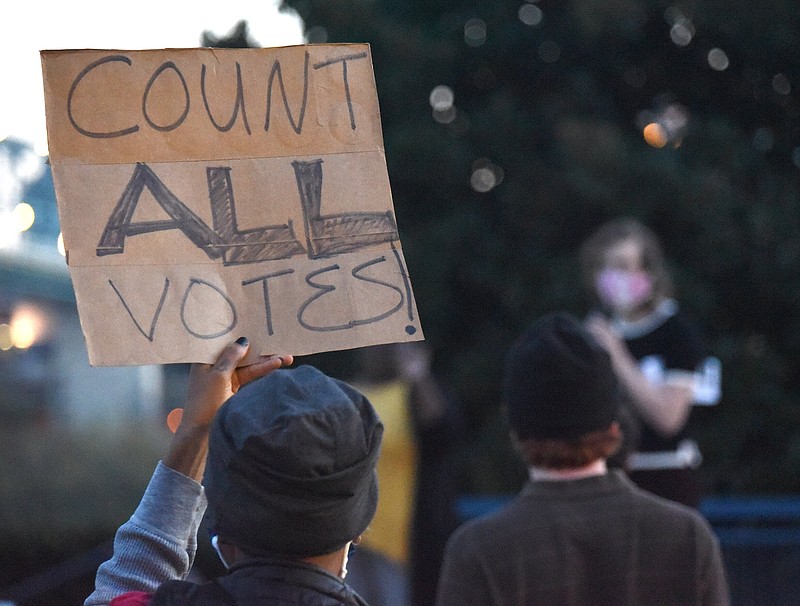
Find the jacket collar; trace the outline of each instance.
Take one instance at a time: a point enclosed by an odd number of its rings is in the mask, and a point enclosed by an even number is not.
[[[631,490],[634,486],[621,469],[611,469],[605,474],[572,480],[556,481],[527,481],[520,493],[520,498],[537,498],[541,497],[570,500],[580,497],[588,497],[611,493],[623,490]]]
[[[262,556],[248,559],[238,562],[230,568],[225,578],[232,579],[240,575],[244,575],[266,581],[272,581],[303,588],[330,596],[349,606],[369,606],[362,598],[339,577],[320,567],[305,562],[277,556]]]

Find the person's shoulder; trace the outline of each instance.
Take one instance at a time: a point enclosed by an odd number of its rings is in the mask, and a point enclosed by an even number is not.
[[[642,513],[651,520],[656,520],[675,528],[682,527],[693,532],[698,532],[711,536],[713,532],[707,520],[698,510],[678,502],[670,500],[635,486],[631,489]]]

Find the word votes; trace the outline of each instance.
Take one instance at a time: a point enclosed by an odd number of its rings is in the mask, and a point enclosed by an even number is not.
[[[185,75],[174,61],[165,61],[152,74],[142,92],[141,110],[145,121],[153,130],[161,132],[173,131],[184,123],[192,108],[192,99]],[[88,75],[96,70],[106,69],[115,64],[133,65],[133,61],[125,55],[109,55],[91,63],[80,72],[71,84],[67,99],[67,115],[73,128],[85,137],[107,139],[130,135],[140,130],[140,124],[121,125],[116,130],[96,131],[89,125],[78,121],[74,107],[77,92]],[[273,63],[268,77],[265,103],[266,113],[263,129],[269,132],[272,109],[273,90],[277,81],[287,118],[296,134],[301,135],[308,101],[309,81],[309,53],[305,52],[304,60],[302,96],[296,118],[292,112],[287,95],[280,61],[276,59]],[[229,132],[240,117],[248,135],[252,134],[244,89],[241,65],[236,61],[236,95],[231,116],[227,122],[217,121],[210,106],[206,81],[207,65],[202,64],[200,74],[200,87],[202,100],[208,119],[215,129],[221,132]],[[172,121],[167,123],[157,123],[148,108],[161,105],[158,94],[153,92],[154,86],[160,78],[169,77],[170,73],[179,80],[183,93],[183,104]],[[348,74],[348,62],[367,59],[367,52],[344,55],[313,64],[312,69],[317,70],[340,64],[342,72],[342,83],[352,131],[357,129]],[[129,89],[129,84],[112,79],[113,85]],[[93,115],[99,111],[95,106],[88,114]],[[94,101],[98,95],[94,94],[89,97]]]
[[[363,284],[372,284],[393,293],[398,297],[397,302],[388,302],[389,307],[370,317],[355,319],[343,323],[320,325],[306,319],[306,315],[312,305],[318,302],[324,305],[322,298],[336,290],[336,286],[315,280],[324,274],[335,274],[342,269],[337,263],[308,273],[305,277],[305,283],[315,291],[299,305],[296,315],[297,323],[310,332],[327,332],[345,330],[378,322],[395,314],[406,304],[409,321],[413,321],[414,317],[410,301],[410,287],[397,251],[393,249],[394,256],[404,280],[405,292],[393,284],[362,274],[364,270],[387,261],[386,256],[382,255],[354,267],[350,272],[351,277]],[[237,305],[222,289],[207,281],[196,277],[190,277],[182,295],[178,313],[181,324],[188,333],[199,339],[214,339],[232,332],[239,320]],[[109,278],[108,283],[122,304],[140,334],[153,343],[157,325],[172,285],[169,279],[165,278],[161,294],[148,328],[135,316],[118,286]],[[275,279],[295,273],[295,269],[287,268],[242,281],[242,287],[252,286],[261,292],[263,298],[261,304],[265,317],[266,333],[270,336],[275,334],[269,284]],[[188,307],[189,300],[197,291],[208,302],[216,298],[215,309],[225,309],[227,313],[214,315],[218,319],[221,315],[229,317],[227,325],[210,331],[203,325],[202,318],[195,317]],[[410,336],[416,332],[416,328],[409,323],[405,330]]]
[[[303,215],[306,247],[298,240],[291,221],[281,224],[240,230],[236,221],[235,204],[230,167],[208,167],[206,171],[213,228],[209,227],[202,219],[172,193],[147,164],[139,162],[108,220],[96,249],[96,255],[101,256],[124,253],[125,237],[178,228],[212,259],[222,258],[224,265],[242,264],[284,259],[300,254],[306,254],[313,259],[354,251],[372,245],[400,240],[392,212],[353,212],[321,215],[321,199],[323,179],[322,159],[309,162],[292,161]],[[133,222],[133,214],[146,187],[170,218],[166,220]]]

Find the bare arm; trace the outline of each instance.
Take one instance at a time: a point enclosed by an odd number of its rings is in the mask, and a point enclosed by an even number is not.
[[[210,428],[217,411],[227,399],[237,392],[240,387],[285,365],[290,365],[293,361],[292,356],[261,356],[251,365],[237,367],[238,363],[244,358],[249,346],[246,339],[241,339],[226,346],[214,364],[193,364],[190,371],[188,392],[180,424],[174,436],[168,452],[164,459],[164,464],[172,469],[200,482],[204,472],[208,446],[208,437]]]
[[[650,382],[641,371],[638,363],[629,352],[624,342],[604,318],[592,317],[587,322],[587,327],[599,344],[607,350],[611,358],[614,369],[620,382],[630,397],[639,414],[663,436],[668,437],[676,434],[685,424],[688,418],[693,398],[692,385],[688,382],[671,381],[656,385]]]

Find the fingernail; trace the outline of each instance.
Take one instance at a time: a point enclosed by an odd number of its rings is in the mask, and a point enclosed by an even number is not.
[[[248,339],[243,336],[238,338],[235,342],[240,345],[243,346],[247,346],[249,343]]]

